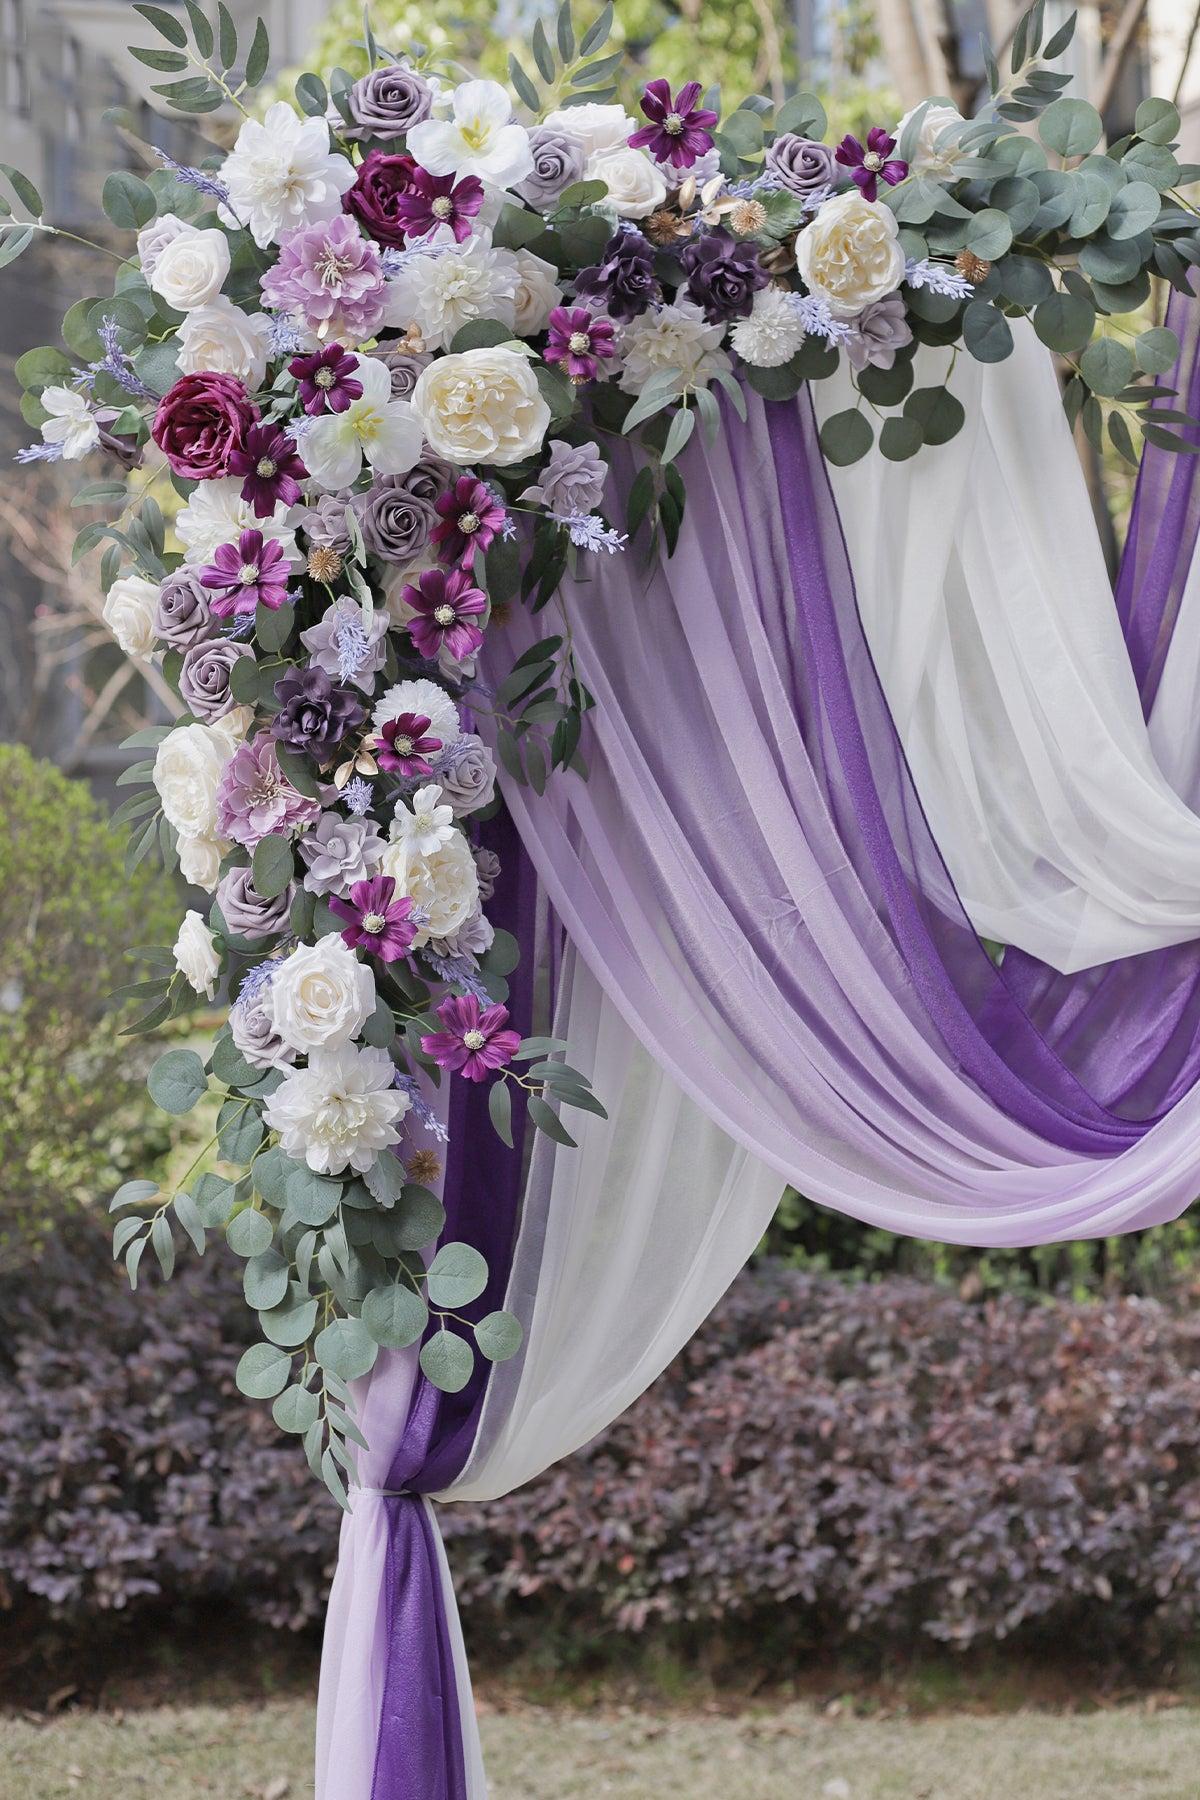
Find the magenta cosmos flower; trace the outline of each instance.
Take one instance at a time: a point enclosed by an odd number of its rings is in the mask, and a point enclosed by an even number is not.
[[[362,397],[363,391],[362,383],[355,376],[359,360],[335,342],[312,354],[295,356],[289,364],[289,373],[297,380],[305,412],[311,416],[318,416],[328,412],[339,413],[346,411],[353,401]]]
[[[908,163],[897,159],[888,160],[897,140],[882,127],[876,126],[869,130],[865,147],[852,135],[847,134],[835,151],[835,159],[838,164],[851,170],[853,180],[868,201],[876,201],[879,177],[893,187],[905,178],[908,172]]]
[[[543,356],[547,362],[562,364],[570,380],[577,385],[593,380],[597,375],[600,362],[612,359],[615,355],[614,327],[611,321],[602,317],[595,317],[584,307],[556,307],[548,317],[548,343]]]
[[[507,522],[507,511],[485,483],[470,475],[459,476],[451,489],[437,498],[434,505],[440,521],[432,530],[432,540],[438,547],[438,559],[445,564],[459,563],[465,566],[471,564],[476,549],[485,551]]]
[[[472,222],[481,210],[484,198],[483,184],[477,177],[467,176],[456,182],[453,175],[436,175],[417,164],[410,172],[408,188],[395,196],[394,219],[410,240],[424,238],[441,225],[448,226],[459,244],[472,234]]]
[[[422,1049],[439,1067],[460,1073],[469,1080],[480,1081],[512,1060],[522,1041],[518,1032],[505,1028],[509,1017],[507,1007],[497,1004],[482,1009],[474,995],[449,996],[438,1009],[437,1016],[445,1027],[445,1031],[422,1036]]]
[[[334,218],[291,232],[281,243],[278,262],[262,277],[261,290],[265,305],[299,321],[320,338],[334,337],[360,341],[372,337],[385,319],[387,292],[378,245],[363,235],[354,219],[342,212]]]
[[[256,518],[270,518],[279,502],[290,507],[300,498],[302,480],[306,479],[308,472],[293,442],[275,422],[251,426],[246,433],[241,446],[232,452],[229,462],[229,475],[244,477],[240,497],[252,505]]]
[[[449,570],[438,568],[422,572],[416,584],[404,587],[402,598],[415,614],[407,623],[414,645],[421,656],[433,660],[444,650],[457,662],[473,654],[483,642],[483,631],[473,621],[486,611],[487,598],[474,584],[470,575],[460,567]]]
[[[217,547],[213,562],[199,571],[201,583],[218,595],[211,603],[211,611],[221,619],[240,614],[252,614],[259,602],[273,610],[280,608],[287,598],[290,565],[280,543],[273,539],[265,540],[260,530],[249,528],[241,532],[237,545],[227,544]]]
[[[251,852],[263,838],[276,834],[286,834],[321,817],[321,802],[301,795],[284,774],[277,760],[275,740],[265,732],[241,744],[223,770],[216,793],[218,835],[239,844]]]
[[[409,951],[418,929],[412,918],[415,902],[408,896],[395,897],[396,883],[392,877],[382,875],[352,884],[349,900],[330,896],[328,903],[332,911],[347,922],[347,928],[340,934],[347,945],[387,962],[397,961]]]
[[[376,760],[380,768],[409,778],[428,775],[433,771],[428,757],[442,748],[442,739],[426,735],[431,722],[428,716],[412,713],[403,713],[382,725],[376,743]]]
[[[632,134],[627,141],[631,147],[648,149],[657,161],[682,169],[689,168],[712,147],[711,127],[718,125],[717,112],[695,106],[701,94],[701,84],[695,81],[684,84],[673,101],[668,80],[659,78],[647,84],[640,102],[641,110],[650,123]]]

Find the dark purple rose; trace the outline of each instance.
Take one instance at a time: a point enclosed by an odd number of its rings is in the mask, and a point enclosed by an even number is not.
[[[838,164],[851,170],[851,178],[868,201],[874,202],[877,197],[879,179],[894,187],[905,178],[908,172],[907,162],[889,158],[896,147],[896,140],[884,127],[874,126],[868,132],[866,146],[850,134],[846,135],[835,151],[835,159]]]
[[[755,293],[768,285],[770,277],[761,265],[755,244],[736,240],[723,230],[715,230],[688,243],[682,252],[681,263],[687,278],[687,295],[701,307],[710,323],[722,323],[749,316]]]
[[[709,128],[718,125],[719,114],[696,105],[701,93],[701,83],[694,81],[686,83],[672,100],[669,82],[659,77],[646,85],[640,104],[641,110],[650,123],[632,134],[627,141],[631,147],[648,149],[656,161],[681,169],[689,168],[712,147],[713,139]]]
[[[183,650],[212,635],[215,630],[209,597],[196,570],[182,567],[166,577],[160,588],[154,623],[156,634],[168,647]]]
[[[277,935],[287,928],[293,891],[291,883],[279,896],[265,900],[254,887],[252,871],[249,867],[233,867],[221,879],[216,892],[217,905],[230,931],[238,936],[254,939]]]
[[[385,561],[400,564],[410,564],[429,542],[437,517],[433,502],[412,492],[405,476],[388,476],[377,479],[365,494],[355,496],[353,504],[367,551]]]
[[[370,237],[387,247],[404,248],[407,243],[407,230],[402,220],[398,202],[409,190],[418,165],[412,157],[405,154],[392,154],[372,150],[359,167],[355,184],[343,197],[343,209],[355,215]]]
[[[401,478],[409,492],[418,498],[433,502],[453,481],[458,471],[443,459],[426,454]]]
[[[185,480],[215,480],[228,474],[231,455],[239,448],[259,416],[242,381],[225,373],[197,373],[181,376],[159,403],[151,433],[173,472]]]
[[[228,470],[232,476],[244,478],[240,498],[251,504],[256,518],[270,518],[279,502],[290,508],[301,495],[300,483],[307,478],[308,472],[293,442],[276,423],[255,424],[246,432],[243,444],[231,453]]]
[[[614,320],[628,321],[646,312],[660,297],[660,287],[654,272],[654,254],[651,245],[638,231],[622,232],[610,239],[599,263],[581,271],[576,280],[576,292],[579,297],[597,301]]]
[[[836,184],[837,174],[833,151],[823,143],[791,133],[784,133],[767,148],[765,155],[765,170],[776,177],[783,187],[796,196],[804,198]]]
[[[311,416],[319,416],[327,412],[340,413],[346,411],[354,400],[362,397],[362,383],[354,376],[358,366],[358,358],[350,354],[338,343],[325,346],[315,353],[296,356],[289,362],[289,371],[298,383],[305,412]]]
[[[389,138],[405,135],[412,127],[428,118],[432,110],[433,92],[425,78],[415,71],[398,64],[390,64],[375,70],[358,80],[350,90],[347,98],[355,124],[341,126],[341,134],[346,140],[354,141],[367,137]]]
[[[587,154],[581,140],[555,127],[541,125],[533,128],[529,137],[529,146],[533,156],[533,172],[513,190],[535,210],[545,211],[552,207],[566,188],[583,180]]]
[[[353,690],[334,682],[324,669],[311,666],[290,673],[275,683],[273,690],[281,708],[272,723],[272,735],[284,746],[298,752],[312,754],[318,762],[327,761],[347,734],[361,725],[367,714]]]
[[[233,664],[255,654],[250,645],[227,638],[214,637],[192,645],[184,654],[179,674],[180,697],[196,719],[211,723],[227,715],[238,704],[229,688]]]
[[[418,165],[413,169],[409,189],[397,195],[395,201],[395,219],[411,239],[422,239],[442,225],[452,230],[456,242],[463,242],[472,235],[473,221],[483,207],[484,186],[477,177],[468,176],[456,181],[452,175],[435,175]]]

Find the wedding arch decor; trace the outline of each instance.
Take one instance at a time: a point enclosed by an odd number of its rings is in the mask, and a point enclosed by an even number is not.
[[[180,115],[235,114],[228,140],[181,163],[119,127],[141,169],[107,177],[115,291],[72,305],[61,338],[18,362],[32,460],[111,461],[85,488],[77,557],[99,550],[105,617],[129,656],[159,659],[181,717],[130,740],[129,867],[155,854],[212,897],[129,990],[144,1033],[227,994],[230,1012],[207,1052],[170,1048],[150,1073],[153,1098],[177,1116],[216,1097],[215,1133],[176,1188],[135,1181],[116,1194],[114,1247],[135,1282],[148,1249],[168,1278],[181,1245],[225,1234],[262,1330],[237,1377],[294,1434],[346,1513],[323,1669],[317,1784],[329,1798],[473,1800],[485,1790],[450,1582],[430,1501],[501,1494],[586,1440],[654,1378],[753,1250],[785,1180],[852,1215],[921,1235],[996,1244],[1127,1229],[1175,1215],[1193,1197],[1200,1032],[1200,754],[1194,712],[1197,362],[1190,274],[1200,242],[1171,103],[1148,99],[1119,144],[1056,68],[1073,24],[1045,41],[1040,4],[1023,19],[977,119],[937,99],[832,147],[813,95],[773,105],[650,80],[629,112],[610,8],[578,35],[569,0],[503,88],[363,32],[366,73],[303,73],[290,97],[256,107],[270,44],[192,1],[134,8],[154,40],[132,51]],[[1115,610],[1069,439],[1073,420],[1142,468]],[[25,175],[5,168],[16,206],[0,218],[0,262],[57,230]],[[1054,785],[1041,820],[987,759],[1002,730]],[[879,578],[882,513],[936,524],[936,580],[919,544]],[[1134,833],[1172,891],[1135,894]],[[1174,290],[1166,325],[1139,318],[1156,275]],[[1071,367],[1060,410],[1051,350]],[[1072,856],[1041,854],[1072,823]]]

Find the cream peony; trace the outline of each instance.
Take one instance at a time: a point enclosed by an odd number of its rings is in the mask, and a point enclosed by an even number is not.
[[[410,1097],[392,1086],[395,1068],[386,1050],[358,1047],[348,1044],[335,1049],[317,1050],[310,1056],[307,1069],[290,1072],[264,1105],[264,1119],[269,1128],[279,1133],[284,1154],[321,1174],[338,1175],[349,1169],[361,1172],[373,1166],[381,1154],[400,1141],[396,1125],[412,1105]]]
[[[179,868],[184,881],[209,893],[215,892],[220,878],[220,866],[224,849],[220,840],[208,837],[181,837],[178,841]]]
[[[73,389],[59,385],[51,385],[43,389],[40,396],[41,404],[50,417],[43,421],[40,428],[44,443],[60,445],[63,459],[69,461],[80,460],[100,444],[100,429],[86,397]]]
[[[516,251],[517,283],[515,302],[515,329],[521,337],[533,337],[545,329],[551,312],[563,303],[563,292],[557,281],[557,270],[552,265],[525,248]]]
[[[152,778],[165,816],[181,838],[217,839],[216,795],[220,779],[239,742],[237,731],[229,728],[230,720],[224,719],[212,725],[198,723],[174,728],[158,745]]]
[[[272,103],[261,121],[248,119],[241,127],[233,149],[219,171],[229,193],[229,207],[219,207],[219,217],[232,229],[246,225],[261,249],[276,243],[300,227],[331,220],[342,212],[342,196],[355,184],[356,172],[346,157],[331,152],[329,126],[323,118],[302,118],[287,101]]]
[[[248,314],[223,295],[219,295],[189,312],[177,330],[178,364],[181,373],[227,373],[241,380],[252,391],[262,385],[270,353],[270,319],[263,313]]]
[[[597,152],[589,158],[585,171],[586,180],[605,181],[609,194],[598,204],[625,218],[642,219],[664,204],[668,191],[666,181],[657,163],[643,150],[620,146]]]
[[[252,503],[241,498],[242,481],[236,477],[199,483],[175,521],[175,534],[184,547],[185,562],[190,566],[211,563],[218,547],[223,544],[235,543],[244,529],[259,529],[266,538],[278,539],[290,561],[300,560],[294,532],[288,523],[288,509],[280,502],[271,518],[261,519],[255,516]]]
[[[651,375],[673,369],[678,378],[673,391],[682,393],[686,387],[706,386],[718,370],[730,368],[729,359],[721,347],[725,332],[725,325],[708,323],[699,307],[685,299],[638,317],[624,328],[620,341],[621,368],[620,387],[637,395]]]
[[[198,911],[190,910],[185,913],[174,947],[175,966],[195,992],[211,1000],[214,996],[221,966],[213,934]]]
[[[905,273],[905,255],[899,240],[898,221],[889,208],[868,201],[855,190],[837,196],[825,202],[797,241],[797,268],[808,290],[827,303],[835,318],[854,318],[866,307],[898,289]]]
[[[158,585],[138,575],[126,575],[114,581],[104,601],[102,616],[122,651],[129,657],[147,657],[156,645],[155,617],[159,590]]]
[[[406,713],[429,718],[429,734],[439,739],[443,750],[455,744],[463,733],[457,707],[445,690],[430,680],[421,678],[397,683],[384,694],[376,705],[372,717],[373,728],[377,733],[384,724]]]
[[[369,970],[338,935],[328,935],[298,949],[280,965],[268,992],[273,1026],[284,1043],[299,1053],[339,1048],[357,1036],[376,1007],[375,983]]]
[[[445,349],[461,326],[485,318],[515,329],[518,268],[516,257],[508,250],[494,248],[482,237],[474,236],[461,245],[447,248],[436,255],[411,256],[390,286],[387,323],[403,329],[415,325],[429,350]]]
[[[480,904],[477,868],[468,841],[461,831],[455,830],[449,840],[428,856],[416,854],[405,839],[389,844],[382,857],[381,872],[394,878],[398,894],[410,896],[426,921],[412,942],[419,949],[431,939],[451,937],[476,911]]]
[[[420,422],[410,401],[392,399],[391,374],[385,363],[375,358],[360,356],[353,374],[364,390],[361,397],[352,401],[345,411],[321,415],[305,436],[301,451],[312,480],[332,492],[350,486],[362,469],[364,458],[381,475],[398,475],[412,469],[421,456],[423,441]]]
[[[202,230],[189,226],[184,231],[174,234],[158,251],[148,285],[174,310],[185,313],[206,305],[217,297],[229,273],[231,264],[229,240],[225,232],[217,229]]]
[[[504,86],[492,80],[473,79],[457,85],[450,96],[450,117],[428,119],[412,127],[407,134],[406,149],[425,168],[436,175],[474,175],[499,188],[510,190],[533,171],[533,158],[526,129],[513,120],[512,102]]]
[[[958,145],[958,128],[966,124],[962,116],[952,105],[925,103],[925,108],[909,158],[910,173],[944,181],[954,178],[958,164],[966,154]],[[898,142],[902,139],[906,127],[919,109],[914,107],[898,122],[894,134]]]
[[[543,128],[565,133],[577,139],[583,146],[585,155],[589,157],[598,152],[626,145],[638,124],[621,105],[590,102],[578,106],[563,108],[547,114],[543,122]]]
[[[475,349],[442,357],[423,371],[414,390],[413,403],[432,451],[454,463],[507,466],[534,454],[542,444],[551,419],[550,409],[542,396],[528,359],[518,352],[499,347]]]

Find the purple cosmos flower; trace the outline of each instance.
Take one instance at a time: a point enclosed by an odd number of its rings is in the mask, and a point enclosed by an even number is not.
[[[682,169],[689,168],[712,147],[713,139],[709,128],[717,125],[719,114],[696,105],[701,93],[701,83],[687,82],[672,101],[669,81],[659,78],[647,84],[640,102],[641,110],[651,123],[632,134],[627,141],[631,147],[648,149],[657,161]]]
[[[321,802],[301,795],[286,778],[278,762],[275,742],[268,734],[262,733],[240,745],[222,772],[217,789],[217,828],[220,836],[242,845],[251,852],[263,838],[275,834],[286,834],[321,817]]]
[[[298,229],[282,240],[278,262],[262,277],[261,290],[265,305],[298,320],[321,338],[332,336],[360,341],[372,337],[385,319],[387,294],[378,245],[362,234],[354,219],[342,212],[332,219]]]
[[[471,564],[476,549],[485,551],[507,522],[507,512],[487,485],[470,474],[457,477],[452,489],[436,498],[435,507],[440,522],[432,530],[432,541],[437,544],[439,561],[446,564],[459,563],[465,567]]]
[[[437,1016],[446,1029],[441,1032],[422,1036],[422,1049],[439,1067],[460,1073],[468,1080],[481,1081],[510,1061],[520,1046],[521,1038],[516,1031],[505,1029],[509,1016],[507,1008],[498,1004],[481,1008],[479,1000],[473,995],[447,997],[438,1009]]]
[[[484,186],[476,176],[467,176],[456,182],[453,175],[436,175],[417,164],[409,174],[407,190],[395,196],[394,215],[397,223],[410,239],[422,239],[444,224],[451,229],[457,243],[461,243],[471,236],[474,219],[483,207]]]
[[[610,319],[594,317],[585,307],[557,307],[549,314],[548,325],[549,339],[544,355],[546,362],[563,364],[570,381],[577,385],[593,380],[598,372],[600,362],[610,360],[615,356],[614,327]]]
[[[364,389],[354,374],[359,360],[347,352],[340,344],[334,343],[325,346],[317,353],[296,356],[289,364],[289,372],[298,382],[305,412],[312,417],[329,412],[338,413],[346,411],[354,400],[361,398]]]
[[[724,230],[714,230],[686,244],[680,260],[687,277],[687,296],[701,307],[709,323],[717,324],[748,317],[752,310],[754,294],[768,285],[770,278],[760,261],[757,247],[753,243],[736,240]]]
[[[874,126],[869,130],[865,147],[849,133],[835,150],[835,159],[838,164],[852,171],[852,179],[868,201],[876,201],[880,176],[889,186],[895,186],[908,175],[907,162],[889,159],[897,140],[882,127]]]
[[[414,903],[410,897],[395,898],[396,883],[392,877],[380,875],[351,886],[349,901],[331,895],[328,903],[332,912],[347,921],[347,927],[341,934],[344,942],[353,949],[361,949],[385,962],[397,961],[409,951],[418,929],[412,918]]]
[[[644,313],[661,297],[661,289],[654,271],[654,254],[652,246],[639,231],[622,231],[609,240],[599,263],[581,271],[575,281],[577,297],[600,301],[614,319],[627,322]]]
[[[408,778],[429,776],[433,767],[426,758],[442,748],[442,739],[425,735],[431,722],[428,716],[412,713],[404,713],[382,725],[376,742],[375,755],[379,768]]]
[[[364,722],[365,709],[351,689],[334,682],[326,671],[317,665],[291,671],[273,685],[280,708],[271,725],[271,731],[277,740],[292,750],[313,755],[319,763],[327,761],[346,735]]]
[[[229,475],[244,477],[241,498],[252,504],[255,517],[266,518],[272,515],[277,504],[294,505],[301,495],[300,482],[307,478],[308,471],[298,454],[294,443],[276,423],[252,425],[246,433],[241,446],[232,452],[229,462]]]
[[[436,568],[420,574],[417,584],[404,587],[402,599],[416,615],[407,622],[417,652],[432,661],[443,649],[457,661],[473,654],[483,642],[483,631],[471,621],[486,611],[487,601],[465,570]]]
[[[265,540],[260,530],[249,528],[241,532],[238,543],[218,546],[213,563],[200,570],[200,579],[209,590],[215,590],[219,596],[211,602],[211,611],[220,618],[253,613],[259,602],[273,610],[280,608],[287,598],[290,566],[280,543],[276,539]]]

